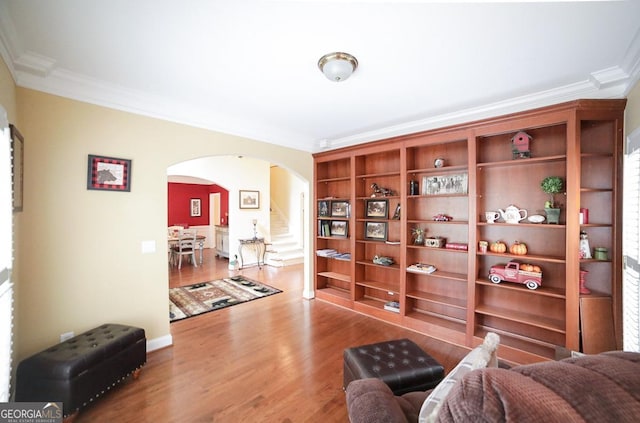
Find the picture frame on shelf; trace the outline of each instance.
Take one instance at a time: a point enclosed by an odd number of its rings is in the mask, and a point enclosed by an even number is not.
[[[422,195],[445,195],[468,194],[468,173],[461,173],[459,174],[450,174],[431,176],[423,176],[422,181]]]
[[[12,177],[12,188],[13,193],[12,202],[13,212],[21,212],[23,209],[23,177],[24,173],[23,169],[24,161],[24,138],[18,130],[13,124],[10,124],[11,153]]]
[[[87,190],[100,190],[111,191],[130,192],[131,188],[131,172],[132,160],[119,158],[88,154]]]
[[[364,235],[364,240],[386,241],[388,236],[387,223],[383,222],[368,221],[365,222]]]
[[[331,201],[331,217],[349,217],[349,202],[347,201]]]
[[[388,200],[374,199],[365,200],[366,204],[365,210],[366,212],[366,218],[373,219],[387,219],[388,215]]]
[[[317,211],[319,217],[329,217],[331,212],[331,201],[327,200],[319,200],[317,206],[318,206]]]
[[[348,234],[348,221],[336,220],[332,220],[330,227],[330,236],[336,237],[347,238]]]
[[[239,190],[239,209],[260,209],[260,195],[259,191],[249,190]]]
[[[192,198],[191,200],[190,198],[190,216],[193,217],[200,217],[201,215],[201,199],[196,198]]]

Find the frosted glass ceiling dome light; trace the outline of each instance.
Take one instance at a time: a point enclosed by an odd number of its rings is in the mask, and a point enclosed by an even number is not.
[[[334,52],[325,55],[320,58],[318,62],[318,67],[329,80],[337,82],[346,80],[356,69],[358,65],[358,62],[356,58],[350,54],[341,52]]]

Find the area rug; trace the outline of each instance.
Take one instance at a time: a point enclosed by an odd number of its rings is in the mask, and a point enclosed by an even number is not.
[[[232,277],[175,288],[169,289],[170,321],[173,322],[220,309],[276,294],[282,291],[265,284],[240,276]]]

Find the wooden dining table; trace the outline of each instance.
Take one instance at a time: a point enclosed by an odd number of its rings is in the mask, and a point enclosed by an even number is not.
[[[206,236],[198,234],[197,236],[196,234],[196,243],[198,244],[199,254],[199,263],[202,264],[203,262],[203,256],[204,242],[206,238]],[[168,245],[170,249],[173,245],[174,245],[180,240],[180,236],[168,236]]]

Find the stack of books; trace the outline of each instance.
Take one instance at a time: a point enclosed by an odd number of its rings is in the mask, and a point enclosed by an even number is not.
[[[351,259],[351,254],[349,253],[340,253],[338,252],[334,249],[320,249],[316,251],[316,254],[321,257],[333,258],[334,259],[346,261],[350,261]]]
[[[416,263],[411,265],[406,269],[408,272],[424,274],[430,274],[436,271],[436,267],[430,264],[420,263]]]
[[[394,312],[399,313],[400,310],[400,306],[399,302],[395,301],[390,301],[386,303],[385,302],[384,309],[386,310]]]

